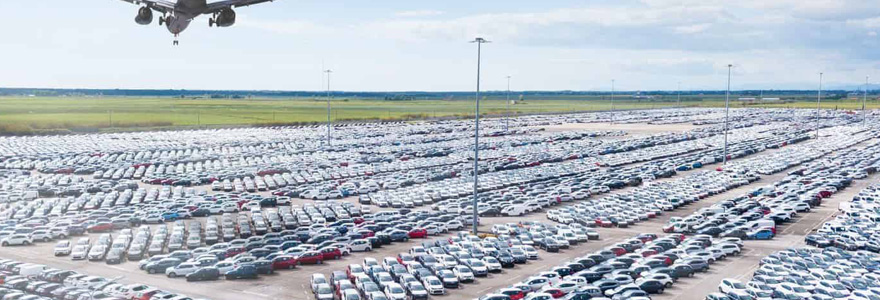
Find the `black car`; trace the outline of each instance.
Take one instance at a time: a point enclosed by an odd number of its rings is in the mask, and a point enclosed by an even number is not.
[[[197,270],[187,275],[186,278],[187,281],[196,281],[217,280],[220,278],[220,274],[219,269],[212,267],[205,267]]]
[[[258,274],[267,275],[272,274],[274,273],[273,264],[272,262],[264,259],[259,259],[249,264],[255,267]]]
[[[512,255],[508,253],[503,251],[499,251],[495,257],[499,262],[503,268],[511,268],[515,266],[515,260]]]
[[[583,278],[588,282],[592,283],[603,278],[603,274],[602,273],[590,270],[585,270],[587,271],[582,271],[575,274],[575,276],[579,276]]]
[[[227,280],[242,279],[254,279],[258,278],[257,268],[252,265],[247,264],[243,264],[225,273],[225,277]]]
[[[646,280],[639,284],[639,288],[648,293],[655,294],[659,293],[663,293],[665,286],[664,284],[657,280]]]
[[[821,248],[829,247],[829,246],[833,245],[833,242],[823,236],[815,234],[810,234],[805,237],[805,244]]]
[[[561,247],[560,246],[557,242],[557,241],[551,238],[546,238],[535,242],[537,243],[535,244],[537,245],[542,249],[548,252],[558,252]]]
[[[500,215],[500,211],[498,209],[494,208],[490,208],[479,212],[479,216],[484,217],[495,217]]]
[[[677,264],[679,265],[674,265],[670,268],[673,270],[673,277],[678,278],[689,277],[693,277],[695,272],[697,272],[691,266],[687,265]]]

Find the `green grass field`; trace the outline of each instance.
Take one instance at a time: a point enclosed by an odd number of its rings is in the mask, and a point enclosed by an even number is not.
[[[102,98],[38,97],[1,97],[0,102],[0,134],[28,134],[109,131],[178,128],[313,123],[326,121],[326,101],[321,99],[190,99],[168,98],[128,98],[122,97]],[[452,101],[436,100],[393,101],[358,99],[334,99],[331,103],[333,120],[406,120],[439,117],[472,117],[474,112],[474,101],[458,100]],[[610,100],[593,96],[580,99],[534,99],[511,105],[511,114],[532,114],[536,113],[611,110]],[[614,109],[640,109],[672,107],[677,105],[674,99],[664,100],[634,100],[624,96],[615,101]],[[506,102],[502,99],[481,100],[481,115],[504,115]],[[681,104],[693,107],[723,107],[723,99],[685,98]],[[823,108],[857,109],[861,107],[861,103],[854,100],[823,101]],[[784,107],[815,108],[815,102],[801,101],[788,103],[749,105],[753,107]],[[744,107],[744,103],[733,101],[731,107]],[[869,108],[877,108],[880,103],[869,101]]]

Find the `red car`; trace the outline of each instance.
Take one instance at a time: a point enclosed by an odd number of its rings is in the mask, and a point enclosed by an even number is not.
[[[657,235],[655,234],[646,234],[642,233],[644,234],[640,234],[635,238],[637,238],[643,242],[644,243],[648,243],[646,242],[652,241],[657,238]]]
[[[549,294],[554,298],[559,298],[564,297],[566,293],[561,290],[557,288],[547,288],[549,289],[544,289],[542,292]]]
[[[511,299],[509,300],[519,300],[524,298],[526,294],[521,290],[513,288],[508,288],[500,290],[500,293],[506,295]]]
[[[338,259],[342,257],[343,255],[341,251],[338,248],[330,246],[332,247],[326,247],[319,250],[318,251],[322,256],[322,260]]]
[[[408,234],[409,238],[427,238],[428,234],[427,235],[427,230],[420,228],[415,228],[411,230],[410,230]]]
[[[307,251],[300,254],[296,259],[298,265],[309,264],[322,264],[324,259],[322,253],[317,251]]]
[[[616,256],[620,256],[625,254],[627,253],[626,249],[625,249],[621,247],[611,247],[607,249],[613,252]]]
[[[654,250],[642,250],[640,254],[644,257],[647,257],[658,254],[658,252]]]
[[[668,237],[677,238],[680,242],[685,240],[686,238],[687,237],[683,234],[678,233],[675,233],[668,235]]]
[[[226,249],[226,257],[229,258],[233,257],[239,254],[246,252],[248,250],[244,247],[230,247]]]
[[[100,223],[99,223],[89,226],[87,229],[88,232],[105,232],[109,231],[113,229],[113,227],[112,223],[104,222]]]
[[[673,264],[673,262],[671,258],[667,256],[663,255],[659,255],[652,257],[655,259],[663,259],[664,263],[668,266]]]
[[[288,255],[282,255],[275,257],[272,261],[273,265],[273,269],[291,269],[295,268],[297,264],[297,260],[295,257]]]

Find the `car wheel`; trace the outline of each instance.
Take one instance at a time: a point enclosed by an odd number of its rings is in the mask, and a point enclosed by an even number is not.
[[[296,263],[297,266],[301,266],[302,264],[302,262],[298,261]]]
[[[295,265],[290,265],[289,264],[288,269],[294,269],[295,267]]]
[[[372,248],[366,248],[365,252],[366,251],[368,252],[373,250],[372,249]]]
[[[323,260],[319,260],[318,259],[317,264],[323,264]]]
[[[32,244],[30,242],[26,241],[25,242],[24,240],[23,245],[27,245],[25,246]]]
[[[9,245],[8,242],[2,242],[2,246],[8,246]]]
[[[43,242],[48,242],[51,240],[47,237],[44,237],[43,240]]]
[[[659,295],[660,294],[664,293],[664,289],[662,288],[658,290]]]
[[[688,277],[694,277],[694,273],[690,273],[689,272]]]
[[[669,282],[665,284],[665,288],[666,286],[667,288],[672,286],[672,284],[673,283]]]
[[[176,274],[172,272],[173,273],[171,273],[167,276],[171,278],[176,278],[177,276]]]
[[[151,269],[149,269],[147,270],[149,274],[154,274],[156,273],[155,270]]]

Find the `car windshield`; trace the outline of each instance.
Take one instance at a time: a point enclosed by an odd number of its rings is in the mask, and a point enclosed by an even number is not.
[[[396,294],[404,293],[404,290],[402,288],[398,287],[390,287],[389,289],[391,293]]]
[[[318,287],[318,293],[321,294],[328,294],[332,293],[332,291],[329,286],[320,286],[322,287]]]

